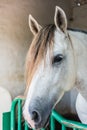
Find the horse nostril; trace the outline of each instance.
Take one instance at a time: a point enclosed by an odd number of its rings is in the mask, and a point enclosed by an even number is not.
[[[39,123],[41,120],[40,114],[36,111],[32,111],[31,119],[34,120],[35,123]]]
[[[38,118],[38,113],[35,111],[33,111],[32,114],[32,120],[37,120]]]

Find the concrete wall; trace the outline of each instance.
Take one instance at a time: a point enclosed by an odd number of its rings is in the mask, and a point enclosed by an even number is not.
[[[70,25],[71,25],[72,28],[78,28],[84,30],[86,30],[87,32],[87,4],[82,6],[76,7],[74,7],[73,10],[73,20]]]
[[[29,47],[30,38],[29,37],[28,19],[29,10],[28,8],[29,4],[28,1],[24,0],[26,1],[18,0],[20,1],[14,0],[16,1],[6,0],[0,0],[0,86],[2,86],[8,89],[13,97],[17,96],[18,95],[24,91],[25,84],[24,81],[24,68],[25,56]]]

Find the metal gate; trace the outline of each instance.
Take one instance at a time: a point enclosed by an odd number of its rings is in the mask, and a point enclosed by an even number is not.
[[[3,113],[3,130],[31,130],[28,126],[26,122],[22,123],[22,101],[24,100],[20,99],[15,99],[12,103],[11,112]],[[71,128],[73,130],[87,130],[87,125],[83,124],[82,123],[70,120],[69,120],[65,118],[59,114],[54,110],[53,110],[51,115],[50,118],[50,130],[59,130],[59,129],[56,128],[55,121],[57,121],[61,126],[60,130],[68,130],[67,129],[67,128]],[[43,128],[42,128],[41,130],[47,130]]]

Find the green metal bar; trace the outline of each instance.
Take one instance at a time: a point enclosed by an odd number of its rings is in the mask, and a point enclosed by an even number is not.
[[[73,128],[73,130],[79,130],[77,128]]]
[[[79,130],[83,129],[81,130],[87,130],[87,125],[85,124],[80,123],[75,121],[68,120],[64,118],[60,115],[54,110],[52,112],[52,116],[61,124],[63,124],[67,127],[73,128],[77,128],[78,130],[81,129]]]
[[[55,120],[53,116],[51,114],[50,123],[50,128],[51,130],[55,130]]]
[[[16,104],[18,103],[18,99],[16,99],[12,102],[11,111],[11,118],[10,123],[11,121],[11,127],[10,125],[11,130],[15,130],[16,126],[15,125],[16,121],[15,120],[15,112]]]
[[[2,117],[3,115],[2,119],[3,117],[2,124],[2,130],[10,130],[10,112],[6,112],[4,113],[3,113]]]
[[[18,114],[18,130],[19,130],[23,129],[21,128],[22,126],[21,127],[22,117],[22,105],[21,107],[22,103],[22,100],[20,98],[18,101],[18,110],[17,108]]]
[[[65,124],[64,126],[62,123],[62,130],[66,130]]]
[[[27,123],[25,121],[25,130],[29,130]]]

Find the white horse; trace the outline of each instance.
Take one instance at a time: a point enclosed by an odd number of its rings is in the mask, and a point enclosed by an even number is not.
[[[28,53],[26,61],[26,89],[25,93],[26,99],[23,111],[23,114],[25,119],[32,128],[34,128],[38,129],[45,126],[48,119],[51,112],[51,111],[60,100],[66,91],[68,91],[74,87],[78,88],[79,91],[83,97],[87,100],[87,36],[84,32],[67,30],[67,20],[66,16],[64,12],[60,7],[56,7],[55,11],[54,20],[54,24],[48,25],[42,28],[37,22],[30,14],[29,19],[29,24],[31,32],[34,34],[34,38],[31,45],[29,50]]]

